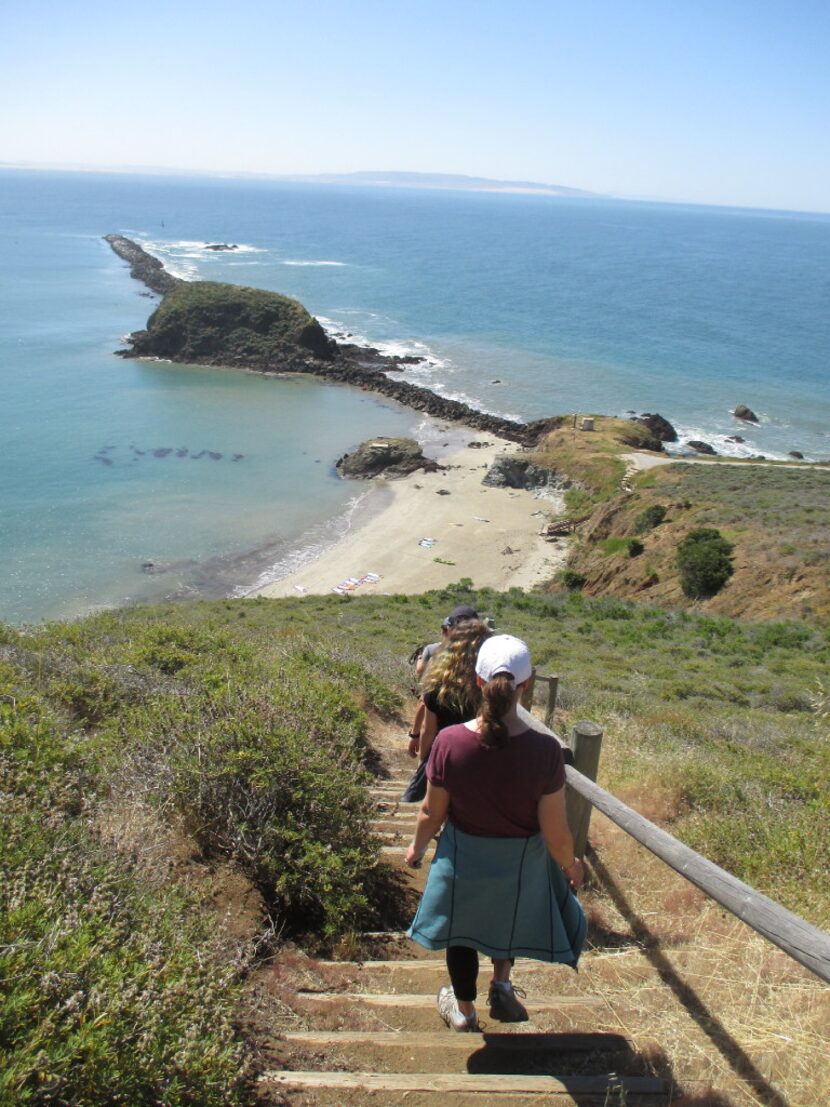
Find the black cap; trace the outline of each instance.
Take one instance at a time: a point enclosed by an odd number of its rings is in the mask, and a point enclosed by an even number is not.
[[[473,619],[478,619],[478,614],[476,610],[468,605],[460,605],[455,607],[449,615],[444,620],[442,624],[445,627],[453,627],[465,621]]]

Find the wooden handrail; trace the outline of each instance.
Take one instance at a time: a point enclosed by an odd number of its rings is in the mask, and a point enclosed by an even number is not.
[[[777,946],[824,981],[830,983],[830,935],[812,925],[683,844],[568,765],[566,769],[567,784],[643,846],[758,933]],[[543,729],[565,745],[562,739],[534,717],[527,716],[527,721],[537,729]]]

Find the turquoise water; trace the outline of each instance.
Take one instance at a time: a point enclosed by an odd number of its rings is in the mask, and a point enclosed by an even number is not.
[[[154,304],[100,237],[115,230],[137,238],[182,276],[250,284],[295,295],[331,328],[394,351],[422,353],[428,360],[406,371],[410,379],[501,414],[530,419],[563,411],[660,411],[688,436],[709,440],[719,451],[783,456],[792,448],[816,458],[830,455],[830,218],[819,216],[529,197],[320,187],[256,182],[0,171],[0,369],[4,382],[0,617],[17,621],[68,614],[161,594],[221,594],[251,585],[301,551],[316,548],[347,526],[362,486],[341,482],[332,469],[335,457],[372,434],[437,433],[412,413],[366,395],[305,380],[278,380],[224,371],[124,361],[112,355],[126,333],[142,326]],[[736,425],[728,410],[738,402],[748,403],[763,419],[758,429]],[[205,252],[206,242],[238,243],[235,252]],[[748,440],[743,446],[725,441],[737,432]]]

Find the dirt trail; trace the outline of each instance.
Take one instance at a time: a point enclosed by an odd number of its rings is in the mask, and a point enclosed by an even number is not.
[[[443,958],[422,949],[399,932],[362,935],[340,961],[313,962],[299,954],[280,984],[279,966],[274,966],[268,987],[280,1006],[279,1034],[262,1054],[266,1067],[259,1084],[263,1103],[310,1107],[318,1105],[450,1107],[529,1107],[545,1102],[593,1107],[815,1107],[830,1100],[816,1057],[826,1056],[830,1035],[830,990],[702,896],[600,816],[592,824],[588,883],[580,896],[590,919],[589,941],[578,971],[519,959],[513,980],[526,991],[530,1022],[511,1025],[489,1019],[486,1004],[487,971],[483,964],[478,1005],[483,1031],[473,1035],[451,1033],[438,1018],[435,993],[447,979]],[[403,852],[413,833],[417,806],[398,803],[413,764],[405,754],[400,730],[375,739],[383,762],[373,793],[387,861],[403,869]],[[429,864],[404,876],[414,895],[423,885]]]

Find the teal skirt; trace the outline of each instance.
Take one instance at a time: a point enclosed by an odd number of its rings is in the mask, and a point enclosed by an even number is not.
[[[407,934],[427,949],[436,950],[454,946],[467,946],[493,958],[530,957],[541,961],[565,963],[575,968],[588,930],[584,913],[559,865],[550,857],[540,833],[528,838],[489,838],[466,834],[448,822],[443,830],[415,918]]]

